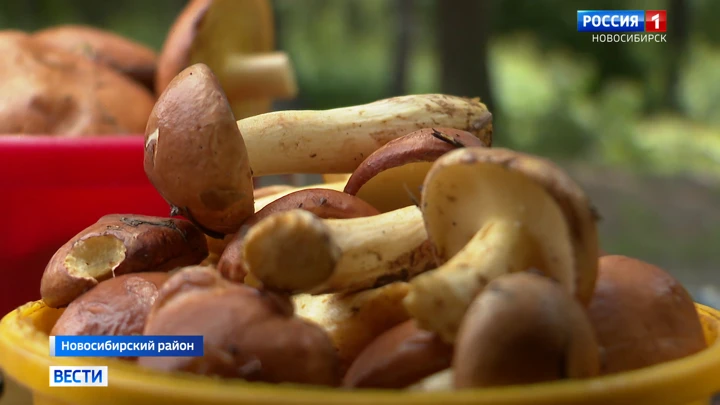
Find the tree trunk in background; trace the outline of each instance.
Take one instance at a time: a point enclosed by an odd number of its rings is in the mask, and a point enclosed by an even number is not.
[[[487,61],[491,4],[490,0],[436,0],[437,15],[436,19],[438,36],[438,56],[441,63],[441,70],[440,75],[442,92],[458,96],[479,97],[494,114],[494,105]]]
[[[686,54],[685,50],[688,46],[689,40],[689,9],[687,0],[670,0],[669,6],[667,12],[668,19],[667,25],[669,52],[667,53],[668,59],[668,64],[665,88],[665,93],[662,101],[663,107],[678,111],[682,109],[679,92],[680,88],[680,72]]]
[[[396,28],[396,41],[395,45],[392,49],[393,70],[392,79],[390,86],[390,96],[395,96],[407,94],[408,78],[408,67],[412,49],[412,33],[415,20],[414,15],[415,9],[414,4],[414,0],[394,0]]]

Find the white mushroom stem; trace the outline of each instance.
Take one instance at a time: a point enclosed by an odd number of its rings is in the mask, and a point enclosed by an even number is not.
[[[249,272],[247,282],[253,284],[259,281],[266,288],[285,292],[318,294],[357,291],[407,279],[432,267],[433,261],[420,211],[413,206],[374,216],[352,219],[321,219],[307,211],[295,210],[280,212],[263,219],[250,229],[244,239],[244,256],[245,267]]]
[[[391,140],[419,129],[436,126],[462,129],[472,133],[490,144],[492,129],[492,116],[479,100],[438,94],[399,96],[362,105],[319,111],[280,111],[263,114],[239,120],[238,124],[248,151],[251,167],[255,176],[294,173],[351,173],[371,153]]]
[[[406,305],[412,314],[417,314],[418,325],[423,328],[437,331],[446,341],[452,342],[460,321],[463,317],[469,304],[484,285],[491,280],[503,274],[525,270],[537,263],[534,246],[523,228],[513,221],[497,220],[486,224],[461,251],[427,277],[420,276],[412,281],[412,295],[406,299]],[[432,314],[438,318],[428,320],[424,313]],[[436,300],[437,297],[442,297],[441,301]]]
[[[387,330],[410,318],[402,304],[402,300],[406,295],[409,288],[407,283],[392,283],[382,287],[350,294],[328,294],[318,295],[300,294],[292,296],[296,316],[306,319],[319,325],[327,332],[336,347],[344,365],[349,366],[350,362],[355,359],[360,352],[378,336]]]
[[[259,54],[236,54],[227,58],[222,72],[217,73],[222,77],[223,88],[231,99],[237,94],[237,99],[244,100],[258,98],[288,99],[296,96],[298,91],[293,68],[287,54],[283,52],[274,52]]]

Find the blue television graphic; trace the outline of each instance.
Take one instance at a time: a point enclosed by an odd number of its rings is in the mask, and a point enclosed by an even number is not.
[[[645,18],[646,12],[643,10],[577,10],[577,32],[584,32],[623,33],[638,32],[645,32]]]
[[[108,366],[49,366],[49,387],[108,387]]]

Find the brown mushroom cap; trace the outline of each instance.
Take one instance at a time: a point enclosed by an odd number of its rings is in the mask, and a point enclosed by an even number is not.
[[[424,128],[410,133],[387,143],[371,154],[362,162],[347,181],[344,192],[358,196],[383,212],[389,211],[411,205],[420,199],[420,189],[427,173],[435,160],[446,153],[459,147],[488,146],[481,139],[466,131],[450,128]]]
[[[145,154],[144,167],[148,178],[162,196],[173,206],[173,210],[189,219],[211,236],[219,236],[236,232],[244,220],[254,213],[253,181],[245,144],[222,88],[210,69],[205,64],[195,64],[182,71],[169,85],[158,99],[147,123],[145,142]]]
[[[292,308],[287,301],[276,296],[241,285],[222,280],[214,269],[205,267],[190,267],[177,272],[161,290],[144,329],[145,335],[204,335],[204,357],[145,357],[138,359],[141,366],[167,371],[184,371],[216,376],[274,383],[284,382],[320,385],[337,385],[339,381],[339,366],[337,354],[327,334],[317,326],[292,316]]]
[[[542,276],[527,272],[522,272],[502,276],[492,281],[477,297],[469,309],[459,331],[453,360],[454,384],[456,388],[483,387],[534,383],[569,378],[585,378],[597,375],[599,371],[599,356],[597,343],[592,326],[581,305],[554,282]]]
[[[155,73],[157,56],[154,51],[146,46],[111,32],[87,26],[75,25],[64,25],[53,27],[36,32],[33,36],[34,40],[78,54],[112,68],[132,78],[151,90],[155,89],[153,85]]]
[[[156,94],[161,94],[175,76],[186,67],[196,63],[203,63],[209,66],[220,79],[224,89],[228,94],[235,116],[239,119],[264,113],[270,110],[272,100],[265,98],[244,99],[243,94],[236,94],[233,90],[232,74],[225,75],[228,59],[238,55],[261,54],[271,52],[274,46],[274,24],[271,6],[268,0],[194,0],[190,1],[172,25],[160,54],[155,84]]]
[[[133,335],[142,333],[147,315],[157,296],[159,287],[170,277],[170,273],[153,272],[122,275],[102,282],[70,303],[53,327],[50,335]]]
[[[404,388],[451,366],[452,346],[445,343],[435,334],[418,328],[414,320],[408,320],[387,331],[378,337],[359,354],[345,374],[343,385],[347,387],[362,388],[380,388],[397,389]]]
[[[137,134],[142,133],[155,100],[150,92],[141,85],[126,76],[78,55],[35,41],[31,36],[12,31],[11,33],[0,36],[0,52],[3,56],[0,62],[0,74],[3,78],[0,85],[0,134],[40,134],[72,136],[114,134]]]
[[[691,355],[705,348],[706,343],[702,327],[691,296],[675,278],[658,267],[630,257],[613,255],[600,258],[598,280],[593,298],[588,308],[588,313],[596,331],[602,354],[602,374],[608,374],[641,368]]]

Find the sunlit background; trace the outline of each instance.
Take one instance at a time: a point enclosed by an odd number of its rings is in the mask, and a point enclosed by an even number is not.
[[[496,120],[495,144],[547,156],[566,167],[591,195],[603,218],[600,229],[605,252],[632,255],[659,265],[674,273],[700,301],[720,308],[720,157],[720,26],[715,21],[720,12],[720,1],[540,0],[275,0],[277,45],[291,55],[298,77],[300,95],[296,100],[277,104],[277,109],[318,109],[358,104],[398,94],[437,92],[480,97],[490,106]],[[1,0],[0,26],[30,31],[64,23],[88,24],[114,31],[159,50],[171,23],[187,1],[179,0],[123,0],[105,1]],[[593,43],[590,34],[576,32],[577,9],[667,9],[668,43]]]

